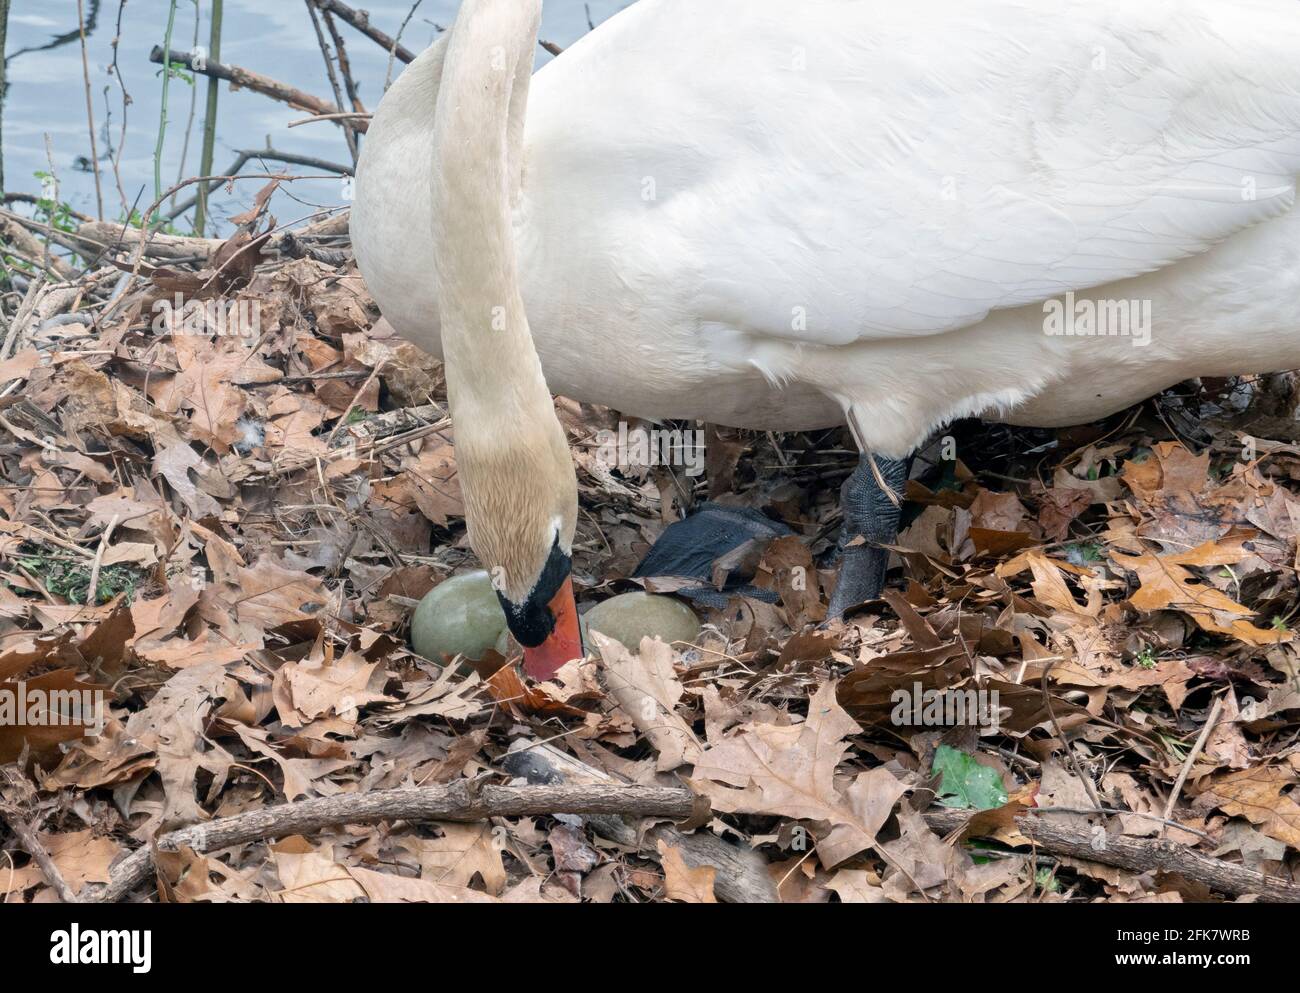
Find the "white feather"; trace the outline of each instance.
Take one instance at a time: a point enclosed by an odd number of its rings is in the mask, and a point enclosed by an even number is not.
[[[949,418],[973,414],[1054,425],[1100,416],[1191,375],[1260,371],[1300,365],[1300,225],[1293,210],[1300,157],[1300,14],[1293,0],[1089,0],[801,0],[643,0],[592,32],[536,75],[527,107],[523,196],[516,218],[521,280],[533,335],[552,390],[636,414],[699,418],[742,427],[799,429],[851,418],[863,446],[900,455]],[[438,352],[437,294],[430,267],[428,173],[439,55],[432,50],[407,69],[378,108],[358,175],[352,230],[362,273],[397,331]],[[1043,300],[1071,290],[1084,298],[1151,301],[1152,345],[1140,349],[1124,338],[1057,338],[1043,333]]]

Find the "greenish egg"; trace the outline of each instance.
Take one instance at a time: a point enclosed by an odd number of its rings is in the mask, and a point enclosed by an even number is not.
[[[638,651],[643,637],[657,637],[666,643],[694,641],[702,630],[698,618],[686,604],[674,598],[642,592],[634,592],[619,595],[599,603],[581,617],[584,638],[591,629],[620,642],[631,651]]]
[[[467,659],[479,661],[486,650],[497,647],[506,636],[506,619],[488,574],[482,570],[452,577],[431,590],[416,607],[411,622],[410,636],[412,646],[417,653],[426,658],[439,661],[445,656],[464,655]]]

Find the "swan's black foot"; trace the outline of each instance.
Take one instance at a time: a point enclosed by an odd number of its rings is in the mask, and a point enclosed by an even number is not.
[[[676,590],[677,594],[706,607],[725,607],[731,596],[742,595],[773,602],[777,594],[748,584],[751,575],[741,570],[732,571],[722,592],[711,585],[714,565],[720,559],[753,541],[765,543],[775,538],[793,533],[790,528],[752,509],[733,507],[710,502],[703,504],[690,516],[669,526],[639,564],[632,578],[673,577],[703,580],[703,585]]]
[[[872,468],[870,454],[863,454],[859,466],[843,485],[841,495],[844,522],[840,540],[842,558],[838,580],[829,605],[828,619],[840,618],[850,607],[879,597],[884,588],[889,554],[888,549],[879,546],[896,542],[900,522],[901,498],[910,469],[911,459],[897,460],[873,457],[879,478]],[[893,492],[894,500],[881,486],[881,480]]]

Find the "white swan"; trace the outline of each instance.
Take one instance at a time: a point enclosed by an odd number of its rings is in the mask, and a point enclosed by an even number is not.
[[[1300,10],[1292,0],[1023,0],[641,0],[581,40],[529,81],[540,0],[465,0],[454,29],[407,68],[378,107],[358,169],[351,227],[359,267],[388,320],[403,335],[456,366],[449,316],[454,282],[490,284],[502,259],[482,253],[484,225],[500,211],[512,259],[510,282],[528,312],[523,337],[498,337],[464,362],[483,362],[473,376],[509,393],[529,325],[551,390],[636,415],[699,419],[743,427],[790,430],[849,423],[864,453],[878,454],[886,475],[937,426],[967,414],[1049,427],[1100,418],[1190,376],[1265,371],[1300,366],[1300,217],[1293,209],[1300,164]],[[863,469],[846,488],[846,527],[880,543],[897,523]],[[1102,321],[1151,318],[1125,335],[1052,335],[1065,293],[1072,312],[1099,308]],[[865,547],[850,549],[834,607],[878,590],[883,562]],[[465,210],[456,201],[494,156],[501,181]],[[532,560],[555,533],[552,513],[529,539]],[[502,475],[484,484],[502,490],[525,477]],[[508,78],[499,106],[481,95]],[[525,599],[532,576],[519,578],[510,595]]]

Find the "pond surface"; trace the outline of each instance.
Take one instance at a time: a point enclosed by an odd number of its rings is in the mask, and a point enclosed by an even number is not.
[[[41,193],[39,173],[48,172],[51,157],[61,199],[85,214],[97,214],[95,183],[88,166],[90,147],[76,0],[12,0],[6,49],[9,86],[3,113],[3,162],[6,191]],[[154,198],[154,157],[162,104],[161,68],[147,60],[151,49],[164,41],[171,0],[82,0],[89,28],[87,44],[105,218],[122,219],[131,203],[144,210]],[[312,24],[301,0],[225,0],[220,60],[259,72],[333,102],[332,93]],[[340,128],[328,123],[286,128],[306,115],[257,93],[231,90],[223,81],[220,96],[213,172],[224,173],[241,149],[273,148],[339,163],[351,162]],[[161,169],[163,189],[198,172],[207,79],[171,79]],[[630,0],[545,0],[542,37],[566,48],[595,25],[629,4]],[[336,18],[363,102],[372,111],[382,94],[390,65],[387,51]],[[282,224],[344,202],[343,183],[332,179],[294,182],[276,196],[271,209]],[[421,0],[400,38],[403,46],[418,53],[454,18],[459,0]],[[171,48],[185,50],[208,41],[211,0],[177,0]],[[248,208],[260,184],[250,179],[213,195],[212,212],[222,233],[231,230],[225,219]],[[397,33],[415,0],[362,0],[348,5],[369,10],[373,24],[391,36]],[[122,89],[112,72],[114,36],[119,37],[117,66],[131,101],[126,111],[127,131],[122,139]],[[121,146],[119,185],[108,159]],[[270,170],[309,171],[267,162]],[[391,74],[399,75],[403,64],[394,61]],[[539,48],[538,66],[550,60]],[[188,216],[176,222],[188,232]],[[251,162],[243,171],[263,171]]]

